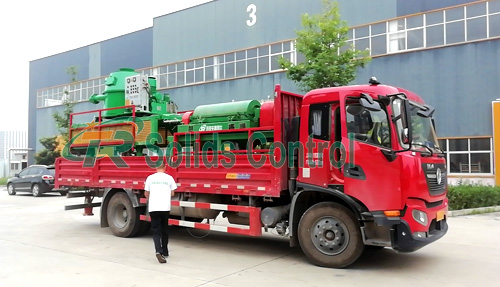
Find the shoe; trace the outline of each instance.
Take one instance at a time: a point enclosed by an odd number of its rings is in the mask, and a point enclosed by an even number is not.
[[[159,263],[165,263],[167,262],[165,258],[164,258],[162,254],[158,253],[156,253],[156,257]]]
[[[169,257],[169,253],[165,253],[167,254],[163,254],[164,259],[165,258],[168,258]]]

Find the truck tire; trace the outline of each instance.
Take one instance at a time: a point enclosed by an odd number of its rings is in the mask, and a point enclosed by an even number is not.
[[[298,239],[302,250],[311,262],[319,266],[333,268],[344,268],[355,262],[363,252],[364,246],[361,235],[359,223],[351,211],[339,204],[331,202],[323,202],[314,205],[307,210],[300,219],[298,229]]]
[[[127,195],[123,192],[116,192],[111,198],[108,204],[107,211],[107,220],[110,228],[112,232],[115,236],[122,237],[132,237],[137,235],[141,227],[140,220],[140,215],[138,211],[133,207],[131,202]]]
[[[33,184],[31,189],[32,193],[32,195],[36,197],[40,197],[42,195],[42,191],[41,193],[39,185],[35,183],[36,184]]]
[[[9,183],[7,187],[8,193],[10,195],[16,195],[16,192],[14,188],[13,184]]]

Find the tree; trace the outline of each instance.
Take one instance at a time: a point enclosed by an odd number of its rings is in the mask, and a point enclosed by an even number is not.
[[[75,103],[68,98],[67,98],[63,100],[64,111],[63,109],[62,113],[56,112],[52,115],[54,119],[59,132],[60,132],[61,138],[61,139],[64,143],[61,142],[61,145],[69,141],[70,116],[73,111],[73,110]]]
[[[35,160],[37,164],[49,165],[54,164],[56,158],[60,156],[63,147],[69,140],[70,116],[76,103],[70,99],[69,91],[65,89],[62,101],[64,108],[63,113],[56,112],[52,115],[54,119],[60,135],[40,139],[39,141],[44,147],[44,149],[35,154]],[[71,76],[71,83],[77,81],[77,77],[78,72],[76,66],[66,68],[66,73]]]
[[[349,27],[345,21],[341,20],[338,3],[327,0],[323,0],[323,14],[311,15],[306,14],[302,15],[302,25],[304,29],[296,32],[297,36],[296,43],[296,50],[305,57],[305,61],[300,63],[294,64],[288,59],[281,57],[278,61],[282,68],[287,70],[287,77],[297,83],[299,89],[305,92],[318,88],[347,85],[356,78],[356,72],[359,67],[363,68],[371,59],[369,56],[369,51],[363,51],[355,50],[352,44],[347,44]]]
[[[59,144],[64,144],[69,141],[70,116],[76,103],[70,99],[69,95],[69,91],[65,90],[62,105],[63,103],[64,109],[61,114],[59,112],[55,112],[53,115],[56,125],[61,135],[64,142]],[[66,69],[66,73],[71,76],[71,83],[77,81],[77,77],[78,72],[76,66],[71,66]]]
[[[35,160],[37,164],[50,165],[54,164],[56,158],[60,156],[60,152],[58,151],[57,150],[58,143],[57,136],[53,136],[55,137],[47,137],[40,139],[40,143],[43,145],[44,149],[41,151],[35,154]]]

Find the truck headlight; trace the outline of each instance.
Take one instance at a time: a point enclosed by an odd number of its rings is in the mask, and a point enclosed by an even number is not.
[[[428,222],[428,218],[426,213],[422,211],[418,210],[413,210],[412,213],[413,219],[419,223],[425,226],[427,226]]]

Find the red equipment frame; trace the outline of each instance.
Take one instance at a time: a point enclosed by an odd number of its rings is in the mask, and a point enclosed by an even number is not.
[[[136,112],[136,107],[133,105],[125,105],[127,106],[109,108],[89,111],[79,112],[70,114],[70,119],[69,138],[72,139],[74,131],[84,131],[88,129],[91,130],[97,128],[99,135],[99,139],[101,139],[102,132],[102,128],[109,127],[117,126],[132,125],[132,134],[133,138],[132,143],[136,142],[135,141],[136,135],[136,128],[135,124],[127,123],[102,124],[102,112],[107,111],[121,109],[132,109],[132,118],[135,122]],[[96,125],[91,127],[72,128],[73,122],[73,117],[78,115],[89,114],[92,113],[98,113],[98,117],[99,121]],[[108,141],[99,143],[101,146],[114,145],[119,145],[127,142],[120,140],[118,141]],[[72,144],[71,147],[84,147],[89,145],[84,143],[85,144]]]

